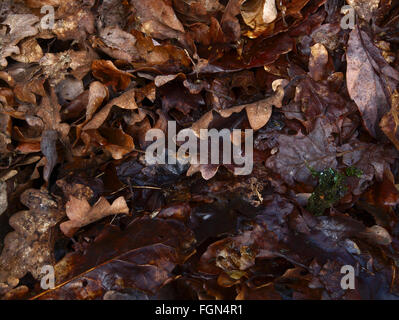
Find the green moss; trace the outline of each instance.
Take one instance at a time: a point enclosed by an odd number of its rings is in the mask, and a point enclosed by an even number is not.
[[[347,168],[346,168],[345,172],[348,177],[355,177],[359,178],[363,175],[363,171],[362,170],[352,166]]]
[[[359,177],[363,174],[361,170],[353,167],[347,167],[344,174],[332,168],[326,169],[320,172],[317,171],[312,168],[308,167],[312,174],[312,176],[318,179],[318,184],[314,191],[308,200],[307,210],[315,215],[323,215],[326,209],[331,208],[335,204],[345,195],[348,190],[347,186],[346,177],[351,176]]]

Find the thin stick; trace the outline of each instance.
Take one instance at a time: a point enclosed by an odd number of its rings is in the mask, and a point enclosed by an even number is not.
[[[159,187],[149,186],[132,186],[132,188],[141,189],[152,189],[157,190],[161,190],[163,189]]]

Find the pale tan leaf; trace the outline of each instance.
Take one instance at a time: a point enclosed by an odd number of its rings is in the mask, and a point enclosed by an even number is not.
[[[102,196],[91,208],[86,199],[80,200],[72,196],[66,205],[66,214],[70,220],[61,224],[60,227],[62,232],[71,238],[78,229],[101,219],[111,215],[120,214],[127,214],[129,211],[124,197],[119,197],[111,204]]]

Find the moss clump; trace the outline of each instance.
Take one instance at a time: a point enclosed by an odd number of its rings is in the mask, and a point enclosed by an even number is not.
[[[361,178],[362,174],[363,176],[363,172],[362,170],[352,166],[347,168],[346,168],[345,172],[348,177],[354,177]]]
[[[361,170],[357,168],[351,167],[346,168],[345,173],[338,172],[337,170],[330,168],[319,172],[309,167],[313,177],[318,178],[318,184],[314,191],[308,200],[307,210],[315,215],[323,215],[326,209],[331,208],[335,204],[345,195],[348,190],[346,181],[346,177],[351,176],[359,177],[363,174]]]

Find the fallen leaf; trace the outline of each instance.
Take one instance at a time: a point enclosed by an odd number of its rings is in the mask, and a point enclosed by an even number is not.
[[[387,137],[388,137],[399,151],[399,142],[398,138],[399,132],[398,133],[399,119],[398,113],[399,105],[399,94],[396,90],[392,95],[391,102],[391,110],[382,117],[380,124],[381,129]]]
[[[179,38],[180,34],[185,32],[183,25],[176,16],[172,6],[171,0],[163,0],[159,1],[155,0],[149,0],[145,3],[138,0],[132,0],[131,3],[135,11],[137,18],[140,22],[140,28],[142,32],[152,37],[161,39],[170,38]]]
[[[0,51],[0,65],[5,68],[8,64],[6,58],[14,54],[20,54],[20,49],[16,46],[20,41],[28,37],[36,35],[38,32],[37,28],[33,25],[37,23],[40,19],[36,16],[31,14],[13,14],[8,16],[6,20],[2,23],[3,27],[0,31],[0,40],[2,44]],[[9,32],[7,32],[7,28],[3,26],[5,25],[9,27]]]
[[[43,177],[46,182],[49,182],[50,176],[58,160],[56,148],[56,143],[58,139],[58,135],[57,131],[53,130],[45,130],[42,135],[42,139],[40,144],[41,150],[43,154],[46,158],[46,164],[43,173]]]
[[[35,38],[31,38],[26,40],[21,41],[20,46],[20,53],[12,56],[13,59],[19,62],[28,63],[39,62],[40,60],[43,56],[43,51],[39,44],[38,43]]]
[[[52,254],[51,229],[64,217],[64,213],[59,208],[57,202],[53,200],[51,196],[45,192],[34,189],[27,189],[21,196],[21,202],[30,209],[27,211],[20,211],[12,216],[9,223],[15,230],[7,235],[4,241],[4,248],[0,257],[0,282],[4,282],[11,276],[20,279],[30,272],[35,279],[40,279],[41,267],[48,264],[52,264],[53,260]]]
[[[111,57],[116,59],[125,60],[131,62],[139,60],[141,57],[136,47],[137,43],[137,39],[131,34],[124,31],[117,27],[106,27],[100,31],[99,36],[101,43],[97,44],[101,49],[101,50],[107,54]]]
[[[347,2],[351,7],[355,9],[356,13],[363,19],[368,22],[371,19],[378,8],[380,3],[380,0],[347,0]]]
[[[0,215],[1,215],[6,211],[8,207],[7,194],[7,185],[4,181],[0,181]]]
[[[113,106],[116,106],[122,109],[130,110],[134,110],[138,108],[135,99],[136,91],[133,89],[124,93],[118,97],[112,100],[97,113],[83,128],[83,130],[98,129],[104,122],[107,118]]]
[[[80,200],[72,196],[66,205],[66,214],[70,220],[66,222],[61,223],[60,228],[63,233],[69,237],[71,237],[75,234],[77,230],[85,226],[110,215],[121,214],[125,214],[129,213],[129,209],[124,198],[122,197],[117,198],[111,205],[106,199],[102,197],[92,206],[84,199]]]
[[[56,277],[58,286],[54,289],[45,292],[34,298],[43,300],[50,299],[93,299],[100,298],[112,288],[116,289],[133,288],[152,294],[177,277],[172,272],[176,265],[184,263],[193,252],[192,245],[195,241],[192,232],[188,229],[182,223],[154,218],[137,218],[123,232],[112,226],[107,227],[101,236],[95,240],[85,254],[76,253],[68,255],[55,266]],[[107,281],[103,281],[103,274],[113,274]],[[110,251],[106,248],[115,248]]]
[[[111,61],[107,60],[94,60],[92,66],[93,76],[101,81],[105,86],[111,85],[115,91],[121,90],[125,90],[129,86],[131,82],[132,75],[126,72],[119,70]]]
[[[243,18],[245,23],[257,32],[266,29],[268,24],[273,22],[277,17],[277,10],[275,0],[248,0],[243,2],[241,6],[241,14]]]
[[[295,181],[310,184],[312,183],[311,174],[309,167],[313,168],[319,172],[327,168],[336,168],[337,164],[336,155],[337,157],[337,148],[335,144],[332,140],[333,127],[320,117],[316,122],[315,128],[308,135],[304,135],[300,132],[292,136],[281,134],[277,136],[278,148],[278,153],[269,158],[267,162],[267,166],[281,175],[284,180],[292,186]]]
[[[386,62],[379,50],[375,47],[367,34],[356,27],[351,33],[348,43],[347,58],[348,65],[347,72],[347,84],[349,95],[356,103],[362,116],[365,126],[373,137],[377,137],[380,131],[379,124],[383,116],[390,110],[389,106],[390,100],[389,92],[393,90],[399,82],[399,73]]]
[[[97,110],[100,107],[104,100],[108,98],[108,89],[104,85],[97,81],[90,83],[88,102],[88,104],[86,108],[86,122],[90,121]]]

